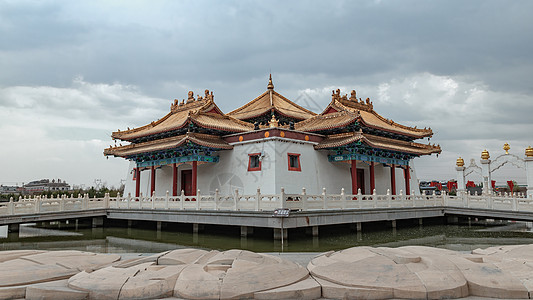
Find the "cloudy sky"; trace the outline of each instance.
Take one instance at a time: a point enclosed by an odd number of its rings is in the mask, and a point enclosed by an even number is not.
[[[213,90],[216,102],[225,113],[244,104],[266,90],[268,74],[272,72],[276,91],[305,107],[320,112],[331,99],[331,89],[340,88],[345,94],[355,88],[361,98],[370,97],[378,113],[406,125],[432,128],[435,134],[430,142],[442,145],[442,155],[419,158],[416,163],[419,179],[455,179],[455,159],[461,155],[467,163],[472,157],[478,161],[483,148],[489,150],[493,159],[503,153],[502,144],[509,142],[512,153],[523,157],[525,148],[533,143],[533,18],[533,1],[166,1],[0,1],[0,183],[12,185],[43,178],[61,178],[72,184],[94,185],[95,178],[115,187],[126,175],[128,163],[122,159],[104,157],[101,151],[112,143],[110,132],[143,125],[166,115],[173,99],[185,99],[189,90],[200,93],[205,89]],[[495,176],[499,183],[511,179],[525,183],[525,171],[507,166]]]

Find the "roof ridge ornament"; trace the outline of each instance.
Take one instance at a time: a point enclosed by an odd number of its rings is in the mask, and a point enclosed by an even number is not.
[[[210,92],[207,88],[205,91],[205,95],[204,99],[210,101],[214,101],[214,98],[213,91]]]
[[[193,91],[189,91],[188,94],[187,102],[186,103],[194,102],[195,101],[194,97],[194,93]]]
[[[274,114],[273,113],[271,120],[269,122],[269,126],[270,128],[274,128],[279,127],[279,123]]]
[[[269,81],[267,86],[267,90],[273,90],[274,88],[274,86],[272,80],[272,76],[270,73],[269,77]]]
[[[373,101],[372,103],[368,97],[366,100],[362,100],[361,98],[357,99],[357,94],[355,90],[352,90],[349,98],[347,94],[341,96],[341,89],[337,89],[332,91],[332,101],[338,101],[347,106],[351,108],[357,109],[361,109],[369,112],[373,110]]]

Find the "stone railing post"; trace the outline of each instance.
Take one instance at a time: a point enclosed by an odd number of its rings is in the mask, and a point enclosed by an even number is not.
[[[261,194],[260,188],[257,188],[256,192],[256,196],[255,207],[254,206],[255,211],[259,211],[260,210]]]
[[[61,197],[60,199],[58,194],[59,210],[60,211],[64,211],[65,209],[65,198],[63,194]]]
[[[443,200],[442,203],[443,206],[448,206],[448,194],[447,192],[443,192],[442,197]]]
[[[8,213],[9,215],[13,215],[14,213],[14,206],[13,197],[10,197],[10,200],[8,204]]]
[[[155,193],[155,189],[152,193],[151,198],[151,208],[152,210],[155,209],[155,204],[156,200]]]
[[[518,198],[511,198],[512,206],[513,211],[518,211]]]
[[[219,201],[220,195],[219,197],[219,192],[218,187],[215,191],[214,202],[215,200],[215,210],[219,210],[220,209],[219,205]]]
[[[133,199],[130,198],[132,197],[129,197],[127,203],[127,208],[130,209],[131,207],[131,202],[135,200],[134,199],[137,199],[138,202],[139,200],[139,204],[141,200],[140,200],[142,196],[142,193],[140,193],[138,198],[136,197]],[[131,196],[131,194],[128,195]]]
[[[345,192],[344,188],[341,188],[341,194],[340,198],[341,196],[342,205],[342,209],[346,209],[346,199]]]
[[[306,211],[308,210],[308,202],[307,198],[306,189],[304,186],[302,189],[302,194],[301,192],[302,198],[301,196],[303,210]]]
[[[493,197],[492,193],[486,195],[486,201],[487,209],[492,209],[493,207]]]
[[[286,208],[285,196],[285,192],[284,187],[281,187],[280,198],[280,202],[281,202],[280,204],[281,208]]]
[[[200,208],[201,194],[200,189],[198,189],[196,195],[196,210],[200,210]]]
[[[403,190],[404,189],[400,189],[399,194],[397,198],[397,200],[400,200],[401,206],[401,207],[405,207],[405,198],[407,197],[404,197]]]
[[[87,210],[88,209],[89,195],[90,194],[86,193],[83,199],[82,204],[82,208],[83,210]]]
[[[34,205],[35,205],[34,209],[35,213],[39,213],[40,212],[41,204],[41,196],[36,196],[35,198]]]
[[[234,205],[233,210],[236,211],[238,210],[239,193],[238,189],[237,188],[235,191],[234,200]]]
[[[103,207],[104,208],[106,209],[109,208],[110,196],[110,194],[109,193],[105,193]]]
[[[165,197],[165,209],[168,210],[169,208],[169,192],[167,189]]]
[[[386,195],[387,197],[388,207],[391,207],[392,201],[392,196],[390,190],[391,189],[387,189],[387,193]],[[374,206],[373,204],[374,209],[376,206],[376,202],[378,201],[374,201]]]
[[[184,208],[185,195],[184,190],[181,190],[180,201],[180,210],[183,210]]]
[[[127,197],[126,200],[126,205],[128,209],[130,206],[130,202],[132,201],[131,192],[129,192]],[[119,208],[118,205],[117,203],[117,208]]]
[[[326,189],[324,186],[322,194],[323,202],[323,208],[325,211],[328,207],[327,200],[327,196]]]

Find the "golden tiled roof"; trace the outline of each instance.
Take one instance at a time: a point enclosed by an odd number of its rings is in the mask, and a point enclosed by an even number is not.
[[[302,120],[315,116],[315,113],[300,106],[275,91],[274,92],[274,87],[270,79],[267,91],[241,107],[229,112],[227,115],[234,117],[241,120],[244,120],[260,116],[272,110],[277,110],[280,114],[297,119]]]
[[[298,123],[294,126],[299,130],[306,131],[316,131],[329,129],[344,126],[356,120],[368,127],[374,128],[402,135],[409,136],[413,138],[421,138],[431,136],[433,133],[431,129],[419,129],[415,127],[410,127],[399,124],[385,118],[374,111],[373,104],[368,97],[365,101],[357,99],[355,91],[352,91],[350,98],[347,95],[341,96],[339,90],[333,92],[332,101],[321,114],[307,120]],[[352,114],[346,113],[351,112]]]
[[[177,99],[171,107],[171,112],[160,119],[144,126],[138,128],[121,131],[112,132],[112,138],[130,141],[142,137],[165,132],[175,130],[183,127],[192,122],[201,127],[231,132],[243,132],[253,130],[253,125],[231,117],[224,115],[214,102],[212,95],[209,95],[206,89],[206,98],[200,98],[195,101],[191,91],[189,94],[189,98],[186,102],[178,103]]]
[[[431,128],[427,129],[421,129],[414,127],[410,127],[403,125],[397,123],[391,120],[386,119],[374,111],[373,110],[369,112],[367,111],[360,111],[360,119],[363,124],[369,127],[380,129],[390,132],[396,133],[409,136],[416,138],[431,137],[433,134]]]
[[[418,143],[398,140],[363,133],[361,131],[357,132],[351,132],[332,135],[328,136],[318,144],[314,146],[316,150],[339,147],[350,144],[357,141],[360,141],[365,144],[375,148],[396,151],[418,155],[428,155],[434,153],[440,153],[441,149],[439,145],[426,145]]]
[[[217,136],[207,134],[195,133],[187,133],[187,134],[161,139],[149,141],[141,143],[130,144],[125,146],[111,147],[104,149],[104,155],[110,155],[114,156],[125,157],[137,154],[153,152],[176,148],[188,142],[191,142],[198,145],[218,149],[230,149],[234,148],[221,138]]]
[[[347,126],[355,121],[359,118],[359,114],[354,112],[348,111],[339,111],[333,113],[323,114],[313,117],[295,124],[295,129],[301,131],[306,131],[311,132],[336,128]]]

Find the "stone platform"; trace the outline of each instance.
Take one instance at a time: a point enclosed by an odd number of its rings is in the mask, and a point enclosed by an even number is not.
[[[180,249],[156,254],[122,259],[118,254],[98,254],[76,251],[51,251],[25,250],[0,252],[0,299],[200,299],[431,299],[472,298],[528,299],[533,289],[533,245],[518,245],[477,249],[468,254],[437,248],[414,246],[390,248],[355,247],[336,252],[322,253],[311,259],[305,268],[285,255],[260,254],[244,250],[210,251],[195,249]]]

